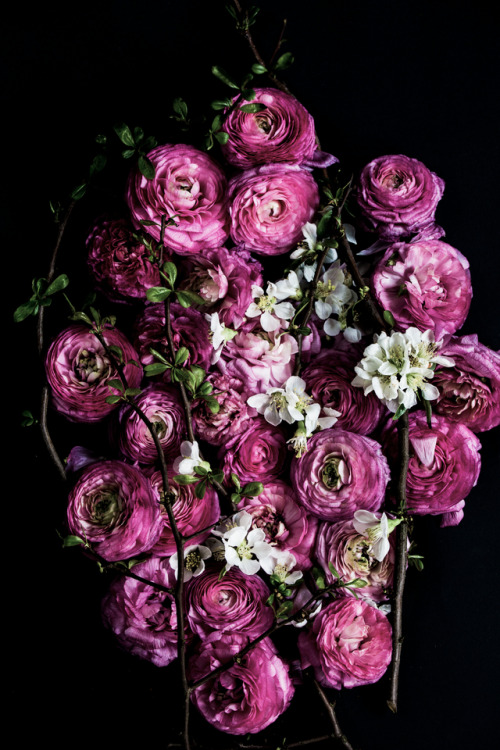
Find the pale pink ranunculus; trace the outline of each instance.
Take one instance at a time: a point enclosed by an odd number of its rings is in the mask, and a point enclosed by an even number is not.
[[[385,614],[364,600],[344,597],[334,601],[318,614],[313,621],[310,631],[301,631],[298,642],[303,670],[312,665],[317,681],[324,686],[337,689],[350,688],[377,682],[384,674],[391,660],[392,652],[392,628]]]
[[[229,184],[229,195],[231,202],[231,235],[235,243],[241,245],[248,251],[266,255],[277,255],[287,253],[298,241],[303,239],[302,227],[311,220],[319,205],[319,194],[317,185],[310,172],[292,164],[274,164],[262,166],[245,172],[233,178]]]
[[[155,177],[149,181],[137,168],[130,174],[126,194],[126,198],[134,224],[152,236],[158,242],[160,238],[162,217],[173,220],[175,224],[166,226],[164,230],[164,241],[166,245],[180,255],[197,254],[208,248],[218,247],[224,243],[229,233],[229,218],[226,194],[226,179],[223,171],[210,156],[189,145],[180,144],[170,145],[160,145],[147,154],[155,169]],[[141,224],[141,220],[155,224]]]
[[[461,326],[467,317],[472,297],[472,290],[468,261],[457,249],[439,240],[432,240],[412,243],[395,243],[389,247],[375,269],[372,280],[375,295],[382,308],[390,311],[399,327],[404,330],[413,325],[422,331],[433,330],[437,341],[447,334],[454,334]]]
[[[229,136],[228,142],[222,146],[222,152],[229,163],[241,169],[245,169],[262,164],[279,163],[298,163],[304,166],[321,168],[330,166],[338,161],[335,157],[318,149],[313,118],[295,97],[273,88],[256,88],[252,104],[259,104],[264,108],[254,113],[242,112],[241,105],[233,108],[224,120],[222,128]]]
[[[213,414],[208,407],[205,399],[199,399],[192,404],[192,414],[198,436],[203,440],[213,445],[222,446],[249,426],[249,421],[257,416],[257,410],[247,404],[247,399],[251,394],[241,379],[215,372],[208,375],[207,380],[213,387],[213,397],[218,401],[220,408],[217,414]]]
[[[294,691],[286,663],[277,655],[277,651],[270,638],[265,638],[256,645],[240,663],[234,663],[219,675],[193,691],[191,700],[208,722],[221,731],[236,735],[260,732],[276,720],[287,708],[293,696]],[[219,666],[226,663],[247,645],[249,638],[239,634],[214,633],[199,645],[189,662],[188,676],[192,682],[200,679]]]
[[[119,390],[108,386],[109,381],[119,379],[118,368],[113,364],[113,360],[90,328],[85,325],[72,325],[60,333],[52,343],[47,354],[45,367],[47,380],[52,392],[52,402],[55,408],[73,422],[97,422],[109,415],[119,404],[109,404],[106,399],[111,395],[119,395]],[[138,360],[138,355],[123,333],[115,328],[105,328],[101,334],[108,346],[117,347],[121,350],[125,364],[124,371],[128,386],[135,388],[139,386],[142,378],[142,368],[129,363],[133,360]]]
[[[220,456],[223,460],[223,470],[226,477],[230,477],[231,472],[235,472],[242,484],[255,481],[270,482],[278,478],[283,472],[287,455],[286,436],[281,428],[272,426],[262,416],[249,421],[247,429],[235,436],[221,451]]]

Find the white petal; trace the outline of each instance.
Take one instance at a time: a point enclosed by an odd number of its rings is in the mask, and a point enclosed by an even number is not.
[[[247,404],[256,409],[261,414],[263,414],[265,409],[268,404],[270,400],[270,396],[267,394],[256,394],[251,396],[247,400]]]
[[[265,311],[261,316],[260,323],[264,331],[268,332],[275,331],[280,327],[280,323],[277,317],[273,316],[269,311]]]
[[[295,313],[295,309],[292,303],[288,302],[282,302],[274,305],[274,311],[277,316],[282,319],[288,320],[292,319]]]
[[[337,336],[341,331],[341,327],[339,321],[332,318],[325,321],[323,328],[324,332],[329,336]]]
[[[239,566],[243,573],[247,575],[252,575],[256,574],[259,570],[261,566],[258,560],[249,559],[245,558],[245,559],[239,561]]]
[[[318,316],[321,320],[326,320],[331,315],[332,311],[332,305],[325,302],[321,300],[316,300],[315,305],[315,311]]]

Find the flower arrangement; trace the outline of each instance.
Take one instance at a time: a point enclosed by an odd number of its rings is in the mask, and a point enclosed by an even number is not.
[[[319,148],[312,117],[277,77],[288,61],[285,53],[271,77],[272,87],[257,85],[265,67],[257,58],[250,77],[239,86],[219,67],[213,74],[233,91],[213,106],[218,112],[206,137],[205,150],[178,143],[158,145],[124,124],[114,129],[123,149],[138,157],[124,188],[128,215],[95,220],[86,237],[89,267],[99,293],[119,308],[108,316],[99,312],[103,297],[77,308],[68,296],[72,324],[51,340],[45,359],[47,394],[41,420],[49,451],[62,478],[70,483],[65,546],[79,547],[104,570],[116,574],[102,603],[103,621],[123,649],[161,668],[178,665],[184,699],[183,746],[191,748],[190,706],[212,725],[228,735],[253,735],[285,716],[298,684],[312,685],[329,711],[332,736],[347,748],[352,746],[340,727],[328,691],[373,684],[390,671],[388,705],[396,712],[402,636],[402,599],[408,563],[421,568],[422,558],[414,552],[413,515],[439,515],[442,526],[458,524],[480,468],[478,433],[500,424],[500,357],[473,336],[457,336],[469,309],[472,290],[466,257],[445,242],[434,217],[445,183],[416,159],[400,155],[376,158],[358,175],[344,176],[337,159]],[[66,467],[50,441],[48,404],[72,423],[93,423],[108,446],[104,457],[90,446],[72,448]],[[43,317],[45,302],[68,288],[69,277],[51,272],[15,317],[41,316],[41,351],[45,348]],[[281,629],[296,633],[293,656],[279,652]],[[234,2],[234,19],[250,33],[249,13]],[[356,258],[352,245],[368,236],[373,246]],[[119,330],[121,309],[134,312],[133,324]],[[181,121],[187,118],[186,103],[177,99],[173,110]],[[74,192],[61,228],[86,189]]]

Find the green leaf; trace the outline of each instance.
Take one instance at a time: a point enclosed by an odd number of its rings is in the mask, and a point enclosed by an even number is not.
[[[123,353],[122,348],[114,344],[108,344],[108,348],[109,350],[118,361],[120,363],[124,362],[123,361]]]
[[[398,408],[392,419],[395,421],[399,419],[407,410],[405,406],[402,403]]]
[[[168,278],[172,286],[174,286],[177,278],[177,268],[173,262],[168,261],[163,264],[162,270]]]
[[[79,537],[75,535],[69,535],[63,538],[63,547],[71,547],[83,544],[84,545],[85,545],[85,541]]]
[[[236,505],[240,502],[241,502],[242,498],[240,494],[238,493],[232,493],[230,497],[232,502]]]
[[[266,109],[266,105],[258,102],[251,102],[251,103],[243,105],[239,108],[241,112],[250,113],[255,113]]]
[[[294,603],[290,600],[286,600],[288,601],[283,602],[276,612],[276,616],[279,618],[281,617],[285,617],[289,614],[292,609]]]
[[[169,365],[156,362],[158,363],[153,363],[145,366],[144,371],[146,376],[150,377],[163,374],[168,368],[169,370]]]
[[[322,240],[326,235],[328,231],[333,211],[330,207],[322,216],[317,226],[317,236],[318,240]]]
[[[164,287],[150,287],[146,292],[146,296],[149,301],[156,303],[162,302],[167,299],[170,295],[172,291]]]
[[[21,322],[31,315],[36,315],[38,311],[39,307],[38,303],[33,300],[31,300],[26,303],[19,306],[14,312],[13,316],[15,322]]]
[[[199,499],[203,499],[205,495],[207,483],[207,479],[202,479],[196,487],[195,490],[195,496]]]
[[[97,154],[93,159],[91,163],[89,172],[91,176],[95,173],[102,171],[105,167],[107,163],[107,158],[105,154]]]
[[[222,471],[218,471],[216,472],[211,474],[210,479],[212,483],[215,482],[219,483],[219,484],[223,482],[224,478],[224,475]]]
[[[328,564],[328,567],[331,573],[338,579],[342,578],[341,577],[340,575],[334,567],[332,563],[330,561]]]
[[[179,115],[183,119],[187,119],[188,109],[186,102],[180,97],[174,99],[172,106],[175,113]]]
[[[119,402],[122,398],[122,396],[118,395],[112,395],[110,396],[109,396],[105,399],[108,404],[115,404]]]
[[[192,304],[202,305],[201,306],[205,305],[205,300],[201,296],[194,292],[190,290],[183,290],[182,295]]]
[[[299,327],[296,332],[304,336],[307,336],[311,334],[311,329],[308,327]]]
[[[193,376],[195,385],[195,389],[197,390],[203,382],[206,375],[206,371],[202,368],[198,366],[194,365],[189,369]]]
[[[189,350],[185,347],[180,347],[177,351],[175,355],[175,358],[174,363],[178,366],[182,364],[188,359],[189,355]]]
[[[431,428],[432,430],[432,406],[430,401],[424,398],[423,397],[423,401],[427,420],[427,424],[430,430]]]
[[[256,91],[252,88],[247,89],[243,87],[241,92],[243,97],[246,101],[252,101],[255,99],[256,95]]]
[[[251,68],[252,72],[257,75],[259,75],[263,74],[267,72],[267,68],[265,66],[258,63],[254,63]]]
[[[95,138],[95,142],[99,145],[106,145],[107,143],[107,139],[106,135],[102,134],[98,134]]]
[[[91,307],[90,305],[89,310],[95,323],[99,326],[101,320],[99,312],[92,306]]]
[[[25,427],[29,427],[36,423],[38,423],[38,421],[29,410],[24,410],[22,413],[21,426]]]
[[[85,194],[87,189],[87,184],[86,182],[81,184],[74,189],[71,194],[71,198],[76,201],[77,201],[84,197]]]
[[[273,592],[268,598],[265,603],[266,605],[271,606],[273,605],[275,597],[275,595]]]
[[[274,67],[275,70],[284,70],[288,68],[292,65],[294,61],[294,57],[291,52],[287,52],[279,57]]]
[[[205,381],[199,386],[198,390],[198,394],[201,396],[206,396],[212,393],[213,389],[213,388],[212,384],[207,381]]]
[[[346,584],[346,586],[347,586],[351,588],[362,588],[368,585],[368,581],[358,578],[356,578]]]
[[[133,135],[134,140],[136,144],[140,144],[142,141],[144,137],[144,132],[142,128],[138,126],[134,128]]]
[[[45,292],[45,296],[49,296],[53,294],[66,288],[69,283],[69,279],[67,275],[61,274],[50,284]]]
[[[231,106],[232,102],[231,98],[228,98],[224,99],[211,101],[211,108],[217,111],[225,109],[227,107]]]
[[[231,473],[231,479],[234,485],[238,491],[241,489],[241,485],[240,481],[238,477],[235,473]]]
[[[216,414],[219,413],[220,409],[220,405],[216,398],[212,396],[208,395],[203,397],[208,407],[212,414]]]
[[[131,130],[125,123],[121,123],[114,126],[114,130],[117,135],[123,144],[129,147],[135,147],[135,142]]]
[[[195,483],[199,481],[198,477],[197,477],[190,475],[185,475],[181,474],[179,475],[175,475],[173,478],[176,483],[182,485],[186,485]]]
[[[117,379],[113,379],[109,381],[108,381],[107,385],[112,388],[114,388],[118,390],[122,393],[124,392],[124,386],[121,381],[121,380]]]
[[[143,176],[150,180],[154,179],[155,175],[155,168],[153,164],[149,158],[143,154],[140,154],[138,161],[138,165],[139,169]]]
[[[175,292],[178,302],[180,303],[182,307],[187,308],[189,308],[191,304],[189,299],[186,293],[179,291]]]
[[[154,221],[142,219],[139,223],[144,226],[160,226],[160,224],[159,223]]]
[[[388,310],[384,310],[383,313],[383,318],[386,323],[391,327],[394,328],[395,326],[395,320],[393,314]]]
[[[122,156],[124,159],[128,159],[133,157],[136,153],[136,149],[126,149],[122,151]]]
[[[231,79],[225,70],[218,66],[213,66],[211,70],[212,74],[222,82],[231,88],[238,90],[239,86]]]
[[[321,569],[317,567],[313,567],[311,572],[317,588],[321,590],[326,588],[326,585],[324,573]]]
[[[252,497],[257,496],[263,492],[264,487],[261,482],[251,482],[244,485],[241,492],[243,496],[248,497]]]
[[[198,476],[207,476],[209,472],[206,468],[200,465],[201,466],[196,466],[194,469],[195,474]]]
[[[127,388],[124,395],[128,397],[132,397],[138,395],[142,392],[142,388]]]
[[[215,139],[222,145],[224,145],[228,142],[229,138],[229,134],[228,133],[223,131],[219,131],[214,134]]]
[[[70,317],[69,315],[70,320],[79,321],[80,321],[84,322],[90,326],[94,326],[93,325],[92,321],[87,314],[82,311],[75,311]]]

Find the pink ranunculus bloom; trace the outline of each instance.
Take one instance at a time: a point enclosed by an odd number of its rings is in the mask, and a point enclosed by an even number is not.
[[[319,194],[317,185],[310,172],[292,164],[274,164],[262,166],[245,172],[233,178],[229,184],[229,195],[231,202],[231,236],[236,244],[241,244],[246,250],[266,255],[277,255],[287,253],[298,241],[303,239],[302,227],[311,220],[319,205]]]
[[[330,428],[315,434],[308,439],[307,452],[300,458],[292,458],[291,475],[292,483],[299,500],[309,512],[322,520],[337,521],[352,519],[356,510],[378,511],[383,501],[386,487],[390,476],[388,464],[379,444],[370,438],[340,429]]]
[[[352,519],[335,523],[323,523],[319,526],[316,544],[316,558],[324,570],[326,579],[329,584],[334,583],[336,579],[329,569],[330,562],[345,582],[353,581],[356,577],[366,582],[366,586],[359,588],[344,587],[338,590],[340,594],[348,596],[359,596],[379,602],[389,599],[393,581],[395,554],[395,533],[389,535],[390,549],[381,562],[377,560],[373,553],[371,542],[367,536],[361,534],[356,531]]]
[[[202,311],[206,313],[218,312],[220,321],[229,327],[239,328],[244,320],[246,311],[253,300],[252,293],[252,285],[262,286],[262,267],[260,263],[251,257],[249,253],[242,249],[235,248],[231,250],[222,247],[216,249],[203,251],[202,255],[194,256],[189,259],[189,273],[182,287],[198,293],[205,301]]]
[[[392,628],[386,616],[374,606],[364,600],[344,597],[335,601],[318,614],[314,620],[310,631],[301,631],[298,642],[303,669],[313,666],[316,678],[321,685],[337,689],[350,688],[377,682],[384,674],[391,660],[392,652]]]
[[[407,482],[407,504],[411,513],[421,515],[428,514],[432,515],[462,511],[463,501],[475,485],[479,476],[481,461],[479,452],[481,445],[476,435],[463,424],[449,421],[446,417],[432,414],[432,428],[428,427],[425,413],[418,411],[409,414],[409,432],[410,454]],[[397,427],[392,419],[386,426],[383,435],[384,451],[393,466],[397,461]]]
[[[238,505],[238,510],[246,510],[252,517],[252,527],[263,529],[266,535],[265,541],[272,544],[277,550],[286,550],[292,552],[297,562],[297,569],[308,569],[312,566],[311,551],[315,541],[317,526],[317,520],[306,513],[304,508],[300,505],[292,488],[282,481],[278,481],[265,483],[263,492],[256,497],[246,498]]]
[[[255,113],[246,113],[237,106],[231,111],[224,121],[222,128],[229,136],[228,143],[222,146],[223,154],[229,163],[241,169],[245,169],[263,164],[288,162],[310,167],[325,167],[330,166],[338,161],[334,156],[320,151],[317,145],[313,118],[302,105],[291,95],[272,88],[257,88],[255,98],[251,102],[263,105],[263,109]]]
[[[486,431],[500,425],[500,353],[493,351],[479,342],[476,334],[459,337],[451,337],[439,353],[454,359],[455,367],[437,369],[433,381],[440,392],[435,405],[436,411],[451,420],[465,425],[475,433]]]
[[[183,434],[186,428],[185,423],[184,409],[177,388],[153,382],[134,399],[134,404],[139,407],[152,424],[160,443],[162,449],[166,457],[172,460],[179,454]],[[153,438],[148,428],[132,407],[125,404],[119,411],[117,421],[113,428],[113,438],[122,454],[132,461],[147,464],[156,463],[159,459],[157,449]]]
[[[198,436],[203,440],[213,445],[222,446],[247,428],[251,420],[257,416],[257,410],[249,406],[246,401],[251,394],[241,379],[218,373],[210,373],[206,379],[213,385],[213,395],[219,403],[220,409],[217,414],[213,414],[208,407],[205,400],[199,399],[192,405],[192,414]]]
[[[361,173],[358,188],[356,192],[357,200],[368,228],[378,233],[381,237],[394,240],[400,237],[407,237],[418,232],[436,232],[434,218],[437,205],[444,191],[444,181],[431,171],[419,160],[402,155],[390,155],[376,158],[365,167]],[[440,230],[437,235],[441,237],[444,233]]]
[[[377,300],[382,307],[392,313],[398,326],[404,330],[411,326],[416,326],[420,331],[433,330],[437,341],[447,334],[454,334],[461,326],[467,317],[472,297],[472,290],[468,261],[457,249],[439,240],[410,243],[395,243],[389,247],[375,269],[372,280],[373,287]]]
[[[187,589],[188,608],[187,613],[188,621],[193,632],[203,638],[215,631],[227,633],[240,633],[252,640],[263,633],[273,624],[274,618],[273,610],[265,604],[271,592],[263,580],[256,575],[246,575],[233,566],[221,579],[219,570],[206,571],[198,577],[192,579]]]
[[[132,236],[132,228],[125,219],[108,220],[102,219],[94,224],[86,241],[88,253],[88,265],[97,283],[98,289],[114,302],[122,302],[137,298],[145,300],[147,288],[160,285],[160,277],[158,267],[149,260],[150,251],[139,241]]]
[[[206,530],[211,524],[215,525],[220,518],[220,508],[218,496],[213,488],[208,484],[203,498],[196,497],[194,484],[182,485],[172,481],[176,471],[169,467],[167,474],[169,482],[169,488],[175,497],[172,508],[178,531],[186,537],[199,531],[201,532],[187,542],[191,545],[202,544],[210,534],[210,529]],[[161,557],[169,556],[176,553],[176,544],[169,520],[167,511],[163,503],[164,491],[161,472],[156,470],[150,478],[153,493],[160,508],[162,520],[161,527],[161,533],[158,540],[152,548],[152,553]]]
[[[164,232],[164,243],[180,255],[197,254],[208,248],[219,247],[228,237],[229,219],[226,195],[226,178],[221,168],[206,154],[189,145],[160,145],[147,154],[157,171],[152,181],[144,177],[137,168],[131,173],[127,187],[126,198],[134,224],[150,234],[158,242],[160,238],[160,224],[163,216],[174,221],[175,225],[166,226]],[[155,222],[154,225],[140,224],[141,221]]]
[[[153,494],[149,481],[139,469],[119,461],[110,460],[94,463],[85,469],[70,492],[67,513],[69,532],[87,541],[100,556],[109,561],[128,559],[150,550],[157,541],[161,532],[161,519],[159,505]]]
[[[236,735],[260,732],[272,723],[286,710],[293,696],[294,689],[288,673],[288,666],[277,654],[276,648],[269,638],[265,638],[254,647],[240,663],[234,663],[223,672],[193,691],[192,698],[194,704],[208,722],[221,731]],[[219,666],[226,663],[247,645],[248,637],[238,634],[213,633],[198,646],[189,663],[188,677],[192,682],[200,679]]]
[[[119,404],[109,404],[106,400],[110,395],[119,394],[119,390],[108,387],[109,380],[119,379],[119,373],[103,346],[94,334],[93,330],[85,325],[72,325],[60,333],[52,343],[47,354],[45,367],[47,379],[52,391],[52,402],[55,408],[69,419],[76,422],[97,422],[109,415]],[[117,347],[121,350],[125,364],[124,371],[128,386],[134,388],[139,386],[142,378],[142,368],[129,363],[138,360],[137,353],[124,335],[115,328],[105,328],[102,334],[107,345]]]
[[[253,481],[270,482],[278,478],[283,471],[287,455],[286,438],[285,434],[281,428],[272,426],[262,417],[257,417],[249,422],[247,429],[234,437],[221,451],[224,475],[228,478],[232,472],[236,473],[242,484]]]
[[[127,651],[160,667],[166,666],[177,657],[177,614],[174,596],[129,577],[123,576],[114,581],[102,603],[102,615],[105,626],[114,633],[120,646]],[[133,571],[136,575],[165,587],[173,589],[176,583],[175,574],[169,564],[169,560],[153,557],[134,566]],[[186,626],[186,640],[192,640],[192,634]]]

